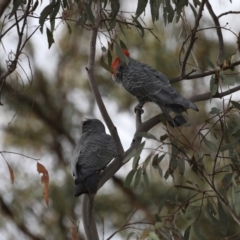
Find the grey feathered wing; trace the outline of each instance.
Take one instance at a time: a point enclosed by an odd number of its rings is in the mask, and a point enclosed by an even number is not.
[[[80,140],[75,152],[75,158],[76,156],[75,165],[75,195],[76,197],[84,193],[97,193],[97,188],[99,171],[103,169],[116,155],[116,148],[115,143],[111,136],[104,133],[100,134],[96,134],[90,135],[84,138],[84,135]]]
[[[163,74],[159,72],[147,65],[130,58],[129,65],[125,67],[121,74],[122,85],[124,86],[126,90],[130,92],[132,95],[136,96],[139,102],[148,102],[148,101],[156,103],[160,107],[164,114],[168,117],[169,123],[173,126],[179,126],[187,123],[186,119],[180,114],[190,108],[198,112],[198,109],[195,104],[181,96],[170,84],[168,78]],[[171,113],[175,113],[176,117],[171,118],[169,115]]]

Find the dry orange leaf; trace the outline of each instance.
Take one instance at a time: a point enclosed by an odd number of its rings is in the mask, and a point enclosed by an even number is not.
[[[13,171],[11,167],[6,160],[5,160],[8,167],[9,172],[10,176],[10,178],[13,185],[14,182],[14,175]]]
[[[48,189],[49,183],[49,176],[48,172],[45,167],[41,164],[37,162],[37,170],[39,174],[44,174],[41,177],[41,181],[44,186],[44,192],[43,190],[44,199],[48,207],[49,205],[49,193]]]

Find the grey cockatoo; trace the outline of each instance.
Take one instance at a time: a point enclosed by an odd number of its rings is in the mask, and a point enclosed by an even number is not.
[[[187,120],[180,114],[190,108],[198,112],[197,106],[192,102],[186,99],[180,95],[178,91],[173,88],[170,84],[168,79],[165,75],[149,66],[146,64],[142,63],[130,58],[130,53],[125,49],[123,49],[123,53],[128,57],[129,63],[127,64],[116,57],[111,66],[113,70],[112,75],[113,79],[119,83],[129,92],[137,98],[139,102],[138,106],[142,107],[145,102],[153,102],[158,105],[161,109],[167,120],[172,127],[179,126],[186,124]]]
[[[77,144],[74,152],[74,156],[72,162],[72,169],[73,175],[75,179],[75,188],[74,193],[75,197],[76,197],[84,193],[94,194],[97,192],[98,176],[100,171],[116,156],[117,152],[116,144],[112,137],[105,132],[105,128],[103,124],[100,120],[96,119],[88,119],[82,123],[82,134],[81,138]]]

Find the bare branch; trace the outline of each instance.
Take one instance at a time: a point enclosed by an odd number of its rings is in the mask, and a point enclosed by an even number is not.
[[[0,81],[3,82],[2,85],[3,85],[4,82],[7,76],[8,76],[13,72],[14,72],[17,66],[17,63],[22,50],[21,45],[22,47],[22,40],[24,31],[27,24],[27,19],[31,5],[31,1],[29,0],[24,14],[23,19],[22,27],[20,30],[19,26],[19,22],[17,19],[17,15],[15,14],[16,23],[18,35],[18,41],[17,48],[16,48],[14,60],[10,61],[11,62],[8,67],[7,71],[0,77]],[[25,46],[26,42],[26,40],[24,44]],[[29,39],[30,38],[26,39],[29,40]]]
[[[232,14],[240,14],[240,11],[227,11],[229,12],[225,12],[217,16],[218,19],[225,15]]]
[[[188,80],[200,78],[207,76],[209,76],[215,74],[216,70],[214,70],[198,74],[192,75],[189,74],[195,71],[192,70],[191,72],[182,76],[181,75],[177,77],[173,78],[169,80],[171,84],[172,83],[178,82],[184,80]],[[237,61],[229,65],[222,67],[222,69],[223,71],[231,69],[236,66],[240,65],[240,61]]]
[[[131,145],[124,155],[122,155],[118,153],[118,155],[112,163],[108,165],[108,167],[103,172],[100,176],[98,187],[99,188],[108,180],[121,168],[124,157],[128,155],[132,150],[138,147],[141,142],[142,138],[141,137],[137,137],[134,135]],[[139,132],[142,126],[141,121],[141,111],[139,110],[137,110],[136,115],[136,121],[137,125],[135,133]]]
[[[207,100],[211,98],[221,98],[225,96],[229,95],[235,92],[240,90],[240,86],[237,86],[224,92],[218,93],[218,92],[214,95],[212,97],[210,92],[209,92],[202,94],[196,95],[190,98],[189,100],[191,100],[193,102],[197,102]]]
[[[210,3],[209,4],[209,0],[206,0],[206,5],[211,16],[216,27],[217,35],[218,36],[219,48],[217,60],[217,64],[220,65],[221,65],[221,63],[223,59],[222,60],[224,53],[224,45],[222,31],[220,25],[219,20],[215,13],[214,12]]]
[[[114,139],[117,145],[118,156],[106,170],[101,174],[99,182],[99,188],[111,177],[112,177],[117,170],[121,167],[121,163],[123,159],[124,151],[120,139],[118,135],[117,130],[112,121],[107,111],[100,94],[98,88],[94,73],[94,68],[96,48],[96,43],[98,31],[100,25],[101,19],[101,2],[102,1],[98,0],[97,7],[97,12],[94,25],[92,29],[92,33],[90,43],[90,51],[88,64],[87,69],[89,80],[90,85],[94,96],[100,111],[104,120],[108,127],[110,132]],[[85,230],[86,235],[88,240],[99,239],[93,212],[93,204],[87,196],[84,196],[83,209],[83,219]]]
[[[192,32],[189,45],[186,51],[186,53],[182,62],[181,70],[181,74],[179,75],[184,76],[185,74],[185,70],[187,61],[190,54],[192,50],[194,43],[196,39],[196,35],[197,29],[199,25],[200,20],[202,16],[202,13],[204,8],[205,0],[202,0],[202,2],[199,9],[198,14],[195,21],[195,25],[193,29],[192,28]],[[181,56],[181,52],[182,52],[181,50],[180,54]],[[184,46],[184,43],[183,44]],[[183,47],[182,48],[183,50]]]
[[[87,240],[97,240],[99,239],[95,221],[94,211],[93,204],[94,200],[94,196],[85,194],[83,195],[82,210],[83,220],[84,228]]]
[[[27,156],[27,155],[15,152],[7,151],[0,151],[1,154],[5,153],[6,154],[13,154],[21,156],[32,160],[39,161],[40,159],[39,158],[35,158]]]

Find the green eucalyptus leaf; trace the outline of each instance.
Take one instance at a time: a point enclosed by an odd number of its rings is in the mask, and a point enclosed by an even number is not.
[[[142,173],[144,182],[147,189],[150,189],[150,186],[148,176],[146,171],[145,171]]]
[[[235,101],[230,101],[234,107],[238,109],[239,111],[240,109],[240,103]]]
[[[115,47],[116,45],[116,53],[118,57],[119,57],[122,62],[125,62],[126,65],[128,65],[129,61],[128,57],[126,57],[122,50],[121,46],[116,42]]]
[[[112,72],[113,71],[111,67],[104,62],[104,60],[103,55],[100,59],[100,64],[103,68],[109,72]]]
[[[184,238],[183,236],[184,240],[189,240],[191,228],[193,226],[191,225],[187,227],[184,233]]]
[[[220,113],[221,111],[221,110],[215,107],[211,108],[211,111],[208,113],[214,115]]]
[[[91,6],[88,2],[84,2],[84,8],[87,14],[88,18],[93,25],[95,21],[95,20],[91,7]]]
[[[221,232],[224,236],[227,236],[228,226],[227,216],[223,208],[222,204],[218,198],[218,210],[220,222],[220,228],[219,228]]]
[[[129,188],[133,178],[136,172],[136,170],[131,170],[128,174],[125,180],[124,185],[125,187]]]
[[[206,239],[201,233],[200,229],[200,225],[199,221],[196,221],[193,225],[194,232],[196,236],[199,240],[206,240]]]
[[[55,42],[53,37],[53,33],[47,28],[46,30],[48,42],[48,48],[50,49],[52,44]]]
[[[137,18],[145,11],[148,1],[149,0],[138,0],[138,4],[136,12],[136,18]]]
[[[216,145],[212,142],[206,139],[206,137],[202,134],[200,132],[200,134],[202,137],[204,143],[211,151],[216,152],[217,152],[218,149]]]
[[[132,165],[133,170],[134,169],[137,169],[139,160],[140,160],[140,156],[144,147],[146,142],[144,140],[144,142],[140,144],[136,150],[136,151]]]
[[[134,187],[132,188],[136,189],[140,182],[142,174],[142,170],[141,167],[139,167],[135,176]]]
[[[228,188],[232,181],[233,173],[227,173],[223,178],[221,181],[221,184],[225,194],[226,194],[226,192]]]
[[[48,16],[52,11],[54,7],[55,6],[51,3],[52,4],[47,5],[42,11],[40,15],[39,21],[40,27],[40,31],[43,32],[43,25],[45,21]]]
[[[136,136],[143,137],[147,139],[159,140],[152,134],[147,132],[138,132],[134,135]]]
[[[194,7],[190,2],[189,5],[190,3],[190,7],[194,15],[194,16],[196,20],[197,14],[197,13]]]
[[[8,18],[9,19],[14,15],[19,7],[23,2],[22,0],[15,0],[17,1],[13,1],[13,7],[11,12]]]
[[[158,209],[158,210],[159,215],[161,211],[164,206],[167,199],[170,193],[170,189],[169,188],[161,198]]]
[[[211,96],[213,96],[217,93],[218,87],[218,86],[215,82],[215,77],[212,76],[210,80],[210,90]]]
[[[209,58],[205,56],[204,59],[207,64],[213,69],[215,69],[215,67],[213,63]]]

